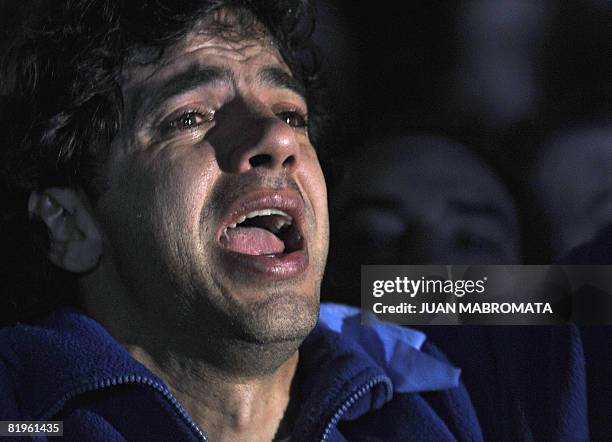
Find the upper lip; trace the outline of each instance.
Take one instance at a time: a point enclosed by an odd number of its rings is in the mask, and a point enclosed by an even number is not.
[[[234,201],[226,210],[222,216],[216,235],[217,241],[219,242],[224,232],[230,225],[240,223],[242,218],[251,212],[259,210],[272,209],[280,210],[288,215],[292,218],[292,225],[296,228],[299,235],[303,238],[305,237],[305,211],[303,199],[296,191],[290,189],[274,190],[262,189],[245,194]]]

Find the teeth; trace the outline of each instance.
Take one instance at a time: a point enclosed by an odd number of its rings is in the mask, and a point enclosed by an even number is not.
[[[275,209],[264,209],[262,210],[258,210],[250,212],[240,221],[237,223],[239,223],[245,220],[243,219],[249,218],[253,218],[258,216],[279,215],[284,216],[290,219],[292,218],[289,215],[282,211]]]
[[[271,208],[272,209],[267,209],[252,211],[236,220],[236,222],[229,225],[224,229],[223,233],[227,238],[227,230],[230,229],[235,228],[247,219],[252,218],[259,216],[278,215],[282,216],[284,218],[280,218],[275,221],[275,225],[273,226],[276,231],[275,233],[279,231],[284,227],[292,225],[293,220],[291,216],[286,213],[282,211],[277,209]]]

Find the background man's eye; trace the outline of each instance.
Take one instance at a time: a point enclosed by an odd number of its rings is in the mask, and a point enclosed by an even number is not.
[[[482,252],[491,251],[493,252],[498,251],[499,247],[495,242],[483,236],[473,234],[466,232],[458,232],[453,235],[452,242],[455,247],[460,250],[465,251]]]
[[[303,128],[307,126],[307,121],[305,117],[300,113],[296,111],[288,111],[277,114],[279,118],[288,125],[292,127],[299,128]]]
[[[212,121],[214,118],[214,112],[211,111],[207,112],[193,111],[189,111],[184,113],[177,118],[171,121],[168,125],[170,129],[174,129],[183,130],[189,129],[197,127],[206,122]]]

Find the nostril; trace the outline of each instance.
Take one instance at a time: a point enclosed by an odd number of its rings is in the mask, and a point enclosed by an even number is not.
[[[259,154],[250,158],[249,161],[251,167],[257,167],[267,163],[271,161],[272,159],[271,155],[265,154]]]
[[[290,155],[284,160],[282,164],[284,167],[288,167],[294,165],[295,163],[295,157],[292,155]]]

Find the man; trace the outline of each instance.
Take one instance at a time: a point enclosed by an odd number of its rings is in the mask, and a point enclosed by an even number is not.
[[[357,306],[359,301],[360,265],[365,264],[518,264],[521,259],[519,221],[513,198],[501,180],[490,167],[466,147],[442,136],[419,134],[400,134],[367,141],[343,162],[346,172],[341,183],[331,199],[337,215],[332,224],[332,248],[336,244],[340,245],[330,259],[327,281],[332,289],[322,294]]]
[[[65,436],[73,440],[400,440],[478,440],[482,438],[470,400],[458,379],[458,374],[435,349],[424,344],[422,333],[383,325],[361,326],[356,311],[338,306],[319,307],[319,287],[327,255],[328,227],[325,183],[314,147],[316,113],[309,87],[312,77],[299,61],[294,43],[304,8],[298,2],[173,2],[55,1],[46,19],[19,50],[6,118],[20,123],[7,132],[5,159],[7,192],[29,217],[28,232],[41,223],[49,237],[45,252],[53,268],[40,264],[51,277],[41,286],[30,285],[42,307],[24,299],[29,294],[7,295],[22,321],[0,331],[0,420],[63,420]]]
[[[612,322],[609,291],[600,290],[609,282],[607,272],[598,265],[609,265],[612,261],[612,220],[611,199],[612,183],[609,172],[612,161],[610,146],[612,138],[612,127],[608,117],[571,127],[562,128],[556,131],[545,141],[534,165],[531,176],[531,192],[541,207],[550,231],[549,238],[551,253],[556,260],[563,264],[580,264],[583,269],[573,295],[574,316],[585,324],[608,324]],[[612,356],[608,350],[612,345],[612,330],[609,325],[581,326],[590,402],[598,405],[590,408],[591,437],[594,441],[607,438],[611,431],[607,410],[612,406],[609,381],[612,375]]]
[[[521,260],[519,219],[512,197],[501,181],[486,164],[464,146],[440,136],[399,134],[370,140],[343,161],[347,173],[331,199],[336,208],[332,231],[332,253],[326,277],[329,289],[321,295],[329,300],[358,304],[360,264],[517,264]],[[604,363],[590,365],[589,355],[584,355],[582,337],[576,327],[480,326],[446,326],[438,324],[453,320],[464,324],[477,323],[478,315],[460,314],[455,318],[449,315],[431,316],[429,325],[419,327],[462,370],[461,379],[468,390],[478,417],[484,439],[493,441],[560,440],[597,440],[610,431],[599,414],[609,409],[601,391],[606,383],[598,370]],[[530,279],[525,269],[502,267],[487,269],[487,300],[506,295],[513,289],[525,291],[525,282],[531,290],[547,288],[546,278]],[[561,303],[554,313],[563,314],[561,292],[556,285],[547,300]],[[481,279],[473,274],[471,279]]]

